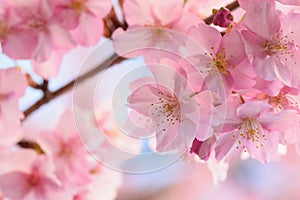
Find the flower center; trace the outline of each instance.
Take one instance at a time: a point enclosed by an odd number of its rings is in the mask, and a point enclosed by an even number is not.
[[[267,99],[269,104],[272,105],[276,113],[280,113],[283,109],[289,106],[290,106],[294,107],[299,108],[299,105],[297,101],[290,96],[289,96],[285,93],[281,91],[278,96],[270,96],[266,95],[266,99]]]
[[[162,120],[158,120],[157,125],[158,126],[163,126],[168,124],[175,125],[176,123],[180,123],[182,121],[181,117],[180,106],[178,99],[174,96],[167,93],[164,93],[160,91],[159,90],[158,95],[159,97],[156,103],[152,103],[151,106],[152,108],[150,112],[150,116]],[[163,131],[167,131],[164,128]]]
[[[43,19],[39,17],[33,16],[32,17],[28,19],[27,24],[29,28],[29,29],[33,29],[39,31],[46,31],[47,29],[47,24],[46,20]]]
[[[236,147],[236,149],[243,148],[246,153],[246,148],[245,143],[249,141],[250,141],[255,145],[257,149],[264,146],[263,144],[267,139],[265,134],[263,134],[263,130],[261,126],[256,120],[257,119],[249,118],[248,118],[244,120],[244,121],[238,128],[238,135],[234,134],[232,138],[239,137],[238,144]]]
[[[229,75],[229,72],[225,68],[229,66],[228,61],[228,59],[227,61],[225,55],[222,51],[221,53],[217,53],[215,57],[213,58],[213,62],[214,64],[217,68],[219,73],[220,73],[227,76]]]
[[[294,33],[293,31],[286,35],[282,36],[282,30],[281,32],[274,34],[273,35],[272,39],[268,41],[263,44],[268,55],[274,55],[281,58],[283,57],[286,61],[287,60],[295,55],[292,53],[296,50],[296,46],[294,42],[294,40],[289,39],[289,35]]]
[[[222,75],[228,76],[229,75],[229,71],[227,70],[230,66],[229,65],[229,61],[226,59],[225,48],[222,48],[220,52],[216,53],[214,53],[214,49],[215,48],[211,47],[212,52],[210,53],[205,53],[204,55],[209,57],[212,59],[208,61],[206,61],[206,70],[200,70],[200,73],[206,73],[204,72],[215,73],[219,73]],[[204,60],[200,60],[201,62],[205,62]],[[233,57],[232,55],[231,57]]]
[[[32,187],[33,187],[39,184],[40,180],[40,177],[38,175],[34,174],[30,175],[30,176],[28,180],[29,185]]]
[[[61,146],[60,155],[63,156],[70,156],[74,153],[73,152],[72,148],[67,145],[69,144],[66,144],[62,143]]]
[[[71,4],[70,3],[69,8],[73,10],[75,14],[75,16],[77,16],[81,15],[81,13],[89,11],[88,10],[86,4],[86,0],[73,0]]]

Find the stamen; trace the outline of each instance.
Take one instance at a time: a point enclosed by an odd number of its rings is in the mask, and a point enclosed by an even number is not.
[[[266,140],[266,136],[264,133],[261,138],[260,132],[262,129],[261,125],[255,120],[257,119],[247,118],[249,119],[245,119],[243,123],[238,127],[238,130],[239,132],[237,136],[239,137],[236,149],[238,149],[241,147],[245,150],[243,151],[247,151],[246,147],[244,143],[246,141],[250,141],[256,146],[254,147],[258,149],[263,147],[264,146],[263,144]],[[237,137],[235,136],[237,135],[233,135],[233,138]]]
[[[162,117],[161,123],[160,121],[157,125],[158,126],[171,125],[175,125],[175,123],[179,123],[182,122],[180,109],[180,105],[178,99],[174,96],[170,95],[170,94],[159,91],[158,94],[159,97],[156,103],[150,103],[151,107],[155,107],[153,111],[150,114],[150,116],[155,117]],[[166,129],[166,128],[162,129],[165,133]]]
[[[70,9],[74,10],[75,16],[77,16],[81,15],[81,13],[89,11],[88,10],[86,4],[86,0],[73,0],[71,4],[69,6]]]
[[[290,39],[289,40],[290,35],[294,34],[294,32],[292,30],[289,34],[282,36],[282,31],[281,31],[278,33],[273,34],[272,38],[271,40],[264,43],[264,46],[266,51],[268,55],[273,55],[278,58],[282,59],[287,60],[293,57],[295,57],[294,56],[293,52],[296,50],[296,46],[294,40]]]
[[[222,48],[221,51],[220,51],[216,53],[214,48],[212,46],[211,48],[212,52],[208,53],[204,53],[204,55],[213,58],[209,61],[199,60],[202,62],[206,62],[206,66],[204,67],[207,69],[202,69],[201,68],[200,73],[219,73],[228,77],[229,73],[227,69],[230,67],[234,68],[234,66],[230,66],[229,63],[230,62],[226,59],[226,55],[225,48]],[[231,58],[235,56],[231,55]]]

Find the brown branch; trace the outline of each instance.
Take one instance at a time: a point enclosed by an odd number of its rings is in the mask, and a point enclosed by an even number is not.
[[[231,3],[224,7],[230,10],[231,11],[232,11],[238,8],[239,6],[239,4],[237,0]],[[204,19],[204,22],[207,24],[211,24],[213,22],[214,14],[213,14],[208,17]]]
[[[115,54],[111,55],[108,59],[98,66],[86,73],[71,81],[65,85],[58,89],[52,92],[48,90],[44,93],[45,95],[31,106],[27,109],[24,112],[25,119],[31,114],[39,108],[45,104],[46,104],[52,100],[63,94],[72,88],[75,82],[78,83],[84,82],[86,80],[92,77],[103,70],[107,67],[110,67],[124,60],[125,60],[125,58],[119,57]]]
[[[44,152],[40,146],[40,145],[35,142],[32,141],[22,140],[18,142],[17,145],[22,148],[28,149],[32,149],[36,151],[36,152],[40,154],[44,154]]]
[[[48,90],[48,85],[48,81],[44,81],[44,83],[40,86],[45,85],[43,86],[47,89],[43,90],[44,92],[44,96],[39,100],[27,109],[24,111],[25,119],[31,114],[39,108],[54,99],[70,90],[74,85],[74,83],[79,84],[92,77],[98,73],[109,67],[110,67],[123,61],[125,58],[120,57],[115,54],[111,55],[108,59],[98,66],[86,73],[71,81],[57,90],[52,92]],[[43,154],[44,152],[41,146],[37,143],[29,140],[23,139],[17,143],[18,146],[22,148],[32,149],[36,151],[38,153]]]

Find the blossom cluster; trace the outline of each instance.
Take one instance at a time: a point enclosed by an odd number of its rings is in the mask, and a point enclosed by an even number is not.
[[[65,1],[59,0],[43,0],[17,1],[0,0],[1,7],[0,12],[0,40],[3,53],[14,59],[31,59],[35,71],[41,76],[47,79],[57,75],[63,55],[78,45],[88,46],[97,44],[103,32],[103,23],[102,18],[107,15],[111,8],[111,2],[108,0],[99,1],[95,0],[84,1],[86,0],[69,0]]]
[[[176,151],[184,153],[184,158],[206,161],[216,177],[223,180],[230,161],[241,156],[247,156],[264,163],[280,159],[282,155],[282,149],[289,145],[294,145],[300,155],[300,58],[300,15],[297,11],[300,5],[299,0],[255,0],[223,1],[222,3],[233,3],[226,7],[216,7],[205,0],[120,0],[120,6],[124,19],[124,26],[114,31],[111,38],[116,52],[125,59],[141,56],[152,75],[138,79],[130,84],[132,92],[128,97],[127,105],[130,112],[128,122],[134,119],[127,131],[131,137],[154,135],[155,144],[153,149],[157,154]],[[38,104],[52,95],[46,85],[38,85],[18,67],[13,67],[0,70],[0,198],[15,200],[24,199],[52,199],[75,200],[114,199],[122,181],[120,174],[107,168],[90,156],[91,151],[82,144],[87,140],[92,147],[106,158],[115,156],[116,152],[111,152],[109,148],[111,140],[139,153],[141,148],[122,134],[110,122],[112,111],[101,113],[95,117],[93,111],[80,110],[80,121],[83,133],[78,129],[73,110],[66,108],[55,126],[37,133],[32,137],[27,137],[27,129],[23,127],[24,113],[19,108],[18,102],[29,86],[44,91],[44,96]],[[44,79],[44,84],[57,75],[64,55],[79,45],[87,47],[98,44],[103,34],[104,25],[103,18],[111,14],[112,2],[108,0],[0,0],[0,42],[2,52],[14,60],[25,59],[30,60],[34,71]],[[237,13],[231,11],[233,5],[241,7]],[[97,135],[100,129],[109,142]],[[116,161],[118,164],[126,162],[127,157]],[[207,10],[212,11],[212,18],[208,17]],[[133,126],[140,122],[139,128]]]
[[[155,150],[159,152],[174,151],[186,147],[192,155],[197,155],[202,160],[212,159],[221,162],[227,162],[241,155],[250,157],[264,163],[280,159],[280,149],[293,143],[300,150],[299,115],[300,70],[299,41],[300,31],[299,26],[300,14],[295,11],[294,7],[283,10],[277,2],[270,0],[239,1],[243,11],[239,21],[234,21],[233,16],[227,8],[214,9],[214,27],[197,20],[197,12],[190,12],[182,0],[170,1],[166,4],[158,4],[154,1],[138,1],[132,0],[124,2],[124,9],[125,17],[129,26],[125,32],[120,30],[113,35],[116,50],[121,56],[132,57],[139,55],[143,55],[146,64],[152,73],[151,77],[145,77],[133,83],[132,93],[128,98],[128,107],[148,119],[148,130],[156,134],[156,145]],[[135,39],[134,47],[144,47],[135,51],[124,47],[127,38]],[[299,5],[299,1],[279,1],[291,5]]]

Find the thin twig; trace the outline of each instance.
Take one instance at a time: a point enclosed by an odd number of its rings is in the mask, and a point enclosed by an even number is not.
[[[72,88],[75,82],[78,84],[90,78],[103,70],[108,67],[110,67],[124,60],[125,60],[125,58],[119,57],[115,54],[111,55],[108,59],[98,66],[91,70],[85,74],[76,78],[60,88],[52,92],[47,89],[44,96],[27,109],[24,112],[25,119],[31,114],[45,104],[46,104],[52,100],[63,94]]]

